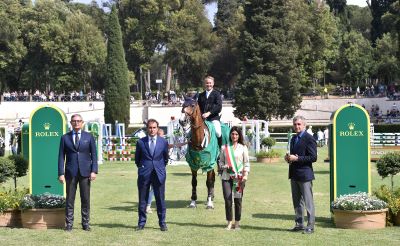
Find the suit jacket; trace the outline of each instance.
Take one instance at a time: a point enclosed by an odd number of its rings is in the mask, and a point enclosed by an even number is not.
[[[210,94],[208,98],[206,96],[206,91],[200,93],[198,100],[199,107],[202,114],[207,112],[211,113],[209,117],[207,117],[207,120],[210,121],[216,120],[220,120],[220,115],[219,115],[222,109],[222,102],[220,92],[214,89],[213,89]]]
[[[72,131],[69,132],[63,135],[60,142],[58,164],[58,175],[65,175],[65,179],[70,179],[77,176],[79,172],[82,177],[90,177],[91,172],[98,173],[98,168],[96,146],[94,138],[91,134],[82,130],[79,142],[78,148],[75,148]]]
[[[150,154],[149,141],[150,138],[147,136],[142,138],[137,142],[135,156],[135,163],[138,168],[138,175],[147,180],[151,178],[151,172],[155,169],[158,178],[161,184],[164,184],[166,179],[166,170],[165,166],[167,165],[169,159],[168,150],[168,143],[166,139],[162,137],[157,136],[155,149],[153,155]]]
[[[312,163],[317,160],[317,145],[315,139],[309,133],[305,132],[295,145],[296,136],[291,139],[291,143],[290,154],[298,155],[298,161],[294,162],[289,165],[289,179],[292,179],[296,181],[306,182],[315,179],[313,171]]]

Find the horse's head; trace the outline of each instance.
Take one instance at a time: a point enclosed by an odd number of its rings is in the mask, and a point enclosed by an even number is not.
[[[196,95],[192,97],[190,97],[184,96],[184,102],[182,106],[182,114],[179,120],[180,125],[181,125],[185,132],[185,133],[189,133],[190,129],[190,125],[192,122],[194,114],[195,109],[197,105],[198,92]]]

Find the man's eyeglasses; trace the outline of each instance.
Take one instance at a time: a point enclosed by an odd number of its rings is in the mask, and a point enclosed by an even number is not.
[[[71,123],[81,123],[83,121],[81,120],[71,120]]]

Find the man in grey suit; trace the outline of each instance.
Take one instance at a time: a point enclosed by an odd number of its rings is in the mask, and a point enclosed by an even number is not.
[[[79,184],[80,195],[81,199],[81,204],[82,226],[83,230],[87,231],[91,230],[89,222],[90,216],[90,188],[91,182],[95,180],[98,169],[96,146],[94,138],[91,134],[82,130],[83,121],[81,116],[78,113],[71,116],[71,123],[73,130],[63,135],[60,142],[58,165],[58,170],[59,182],[62,183],[66,182],[66,224],[65,231],[72,231],[74,216],[74,205],[77,186]]]
[[[296,116],[293,120],[293,127],[296,134],[291,140],[290,145],[290,152],[285,156],[285,160],[289,163],[289,178],[291,182],[292,200],[296,216],[295,219],[295,227],[289,231],[303,231],[304,234],[310,234],[314,232],[315,218],[315,211],[312,188],[312,180],[315,179],[313,171],[312,163],[317,161],[317,145],[315,139],[310,134],[306,132],[306,119],[302,116]],[[304,227],[303,219],[304,205],[307,212],[307,216],[308,220],[307,227]]]

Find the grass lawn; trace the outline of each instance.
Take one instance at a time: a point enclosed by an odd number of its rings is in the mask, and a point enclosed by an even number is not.
[[[394,227],[378,230],[352,230],[336,229],[331,220],[329,209],[329,164],[323,162],[327,155],[326,148],[319,148],[319,160],[314,166],[316,177],[314,184],[314,197],[316,205],[316,224],[315,233],[310,236],[286,231],[294,225],[294,214],[291,201],[290,185],[287,176],[288,168],[286,163],[268,164],[252,163],[251,171],[244,195],[241,231],[226,231],[224,228],[226,224],[221,184],[219,177],[216,182],[215,210],[206,210],[204,205],[206,198],[206,175],[199,175],[198,188],[199,205],[197,209],[190,209],[186,207],[189,203],[191,192],[191,178],[188,166],[169,166],[168,170],[166,194],[168,232],[163,232],[159,230],[156,213],[150,214],[144,231],[135,232],[134,229],[137,224],[137,188],[136,184],[137,174],[136,166],[131,163],[113,163],[107,162],[100,166],[98,178],[92,187],[91,232],[86,232],[80,229],[80,201],[76,200],[75,225],[71,234],[60,230],[37,231],[39,230],[0,228],[0,245],[229,245],[296,245],[303,243],[314,245],[400,245],[400,227]],[[375,164],[372,164],[372,183],[374,189],[383,183],[389,184],[389,180],[381,180],[376,171]],[[19,184],[27,185],[29,180],[25,177],[19,180]],[[396,177],[395,184],[400,185],[400,178]],[[5,183],[4,187],[11,187],[11,183]]]

